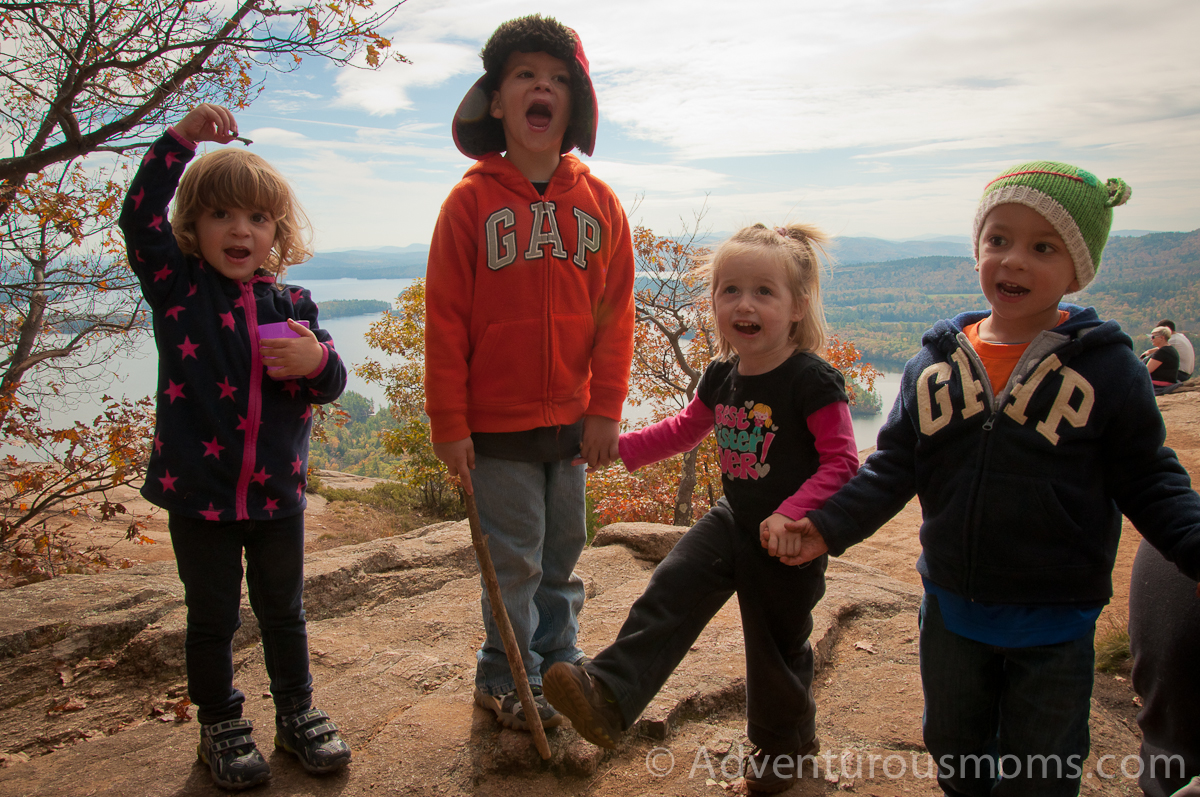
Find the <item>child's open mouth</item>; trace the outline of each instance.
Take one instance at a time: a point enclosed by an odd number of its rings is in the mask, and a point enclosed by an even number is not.
[[[526,113],[526,118],[529,125],[535,130],[540,132],[549,128],[552,117],[552,112],[550,108],[547,104],[539,102],[534,102],[528,109]]]
[[[1013,283],[1002,282],[997,284],[997,291],[1003,296],[1014,298],[1022,296],[1029,293],[1029,289]]]
[[[250,253],[249,249],[242,247],[231,247],[224,250],[227,257],[231,260],[242,260],[249,257]]]
[[[745,321],[735,321],[733,324],[734,330],[742,334],[751,335],[755,334],[760,331],[761,327],[756,323]]]

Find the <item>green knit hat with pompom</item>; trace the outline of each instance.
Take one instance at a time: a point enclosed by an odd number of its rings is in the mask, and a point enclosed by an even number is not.
[[[1035,161],[1016,165],[1004,171],[986,186],[974,222],[974,253],[977,260],[979,253],[979,236],[988,213],[999,205],[1011,203],[1027,206],[1047,219],[1063,239],[1073,260],[1080,289],[1090,284],[1098,270],[1111,226],[1112,208],[1125,203],[1131,195],[1131,188],[1122,180],[1116,177],[1103,182],[1090,172],[1064,163],[1045,161]]]

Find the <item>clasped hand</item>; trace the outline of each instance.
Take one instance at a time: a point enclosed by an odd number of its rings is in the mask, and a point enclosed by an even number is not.
[[[784,565],[798,565],[806,563],[827,552],[827,545],[814,525],[806,517],[796,521],[784,515],[776,513],[771,515],[760,524],[760,542],[770,555],[779,558]]]

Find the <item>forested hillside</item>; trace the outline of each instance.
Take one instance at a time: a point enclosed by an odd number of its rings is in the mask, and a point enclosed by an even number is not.
[[[842,337],[853,341],[870,361],[892,366],[905,360],[917,351],[921,334],[935,321],[967,309],[986,309],[971,257],[921,257],[883,262],[835,265],[824,283],[824,298],[829,325]],[[1075,303],[1095,306],[1102,317],[1116,319],[1133,337],[1144,336],[1160,318],[1171,318],[1182,332],[1200,331],[1200,229],[1189,233],[1154,233],[1139,237],[1110,238],[1097,279],[1081,293],[1067,298]]]

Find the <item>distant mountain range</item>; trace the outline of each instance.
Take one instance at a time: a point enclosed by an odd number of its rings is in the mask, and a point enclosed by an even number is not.
[[[413,244],[405,247],[388,246],[370,249],[320,252],[307,262],[289,269],[288,278],[301,283],[306,280],[350,278],[359,279],[396,279],[425,277],[428,245]],[[878,263],[933,256],[948,257],[971,257],[970,236],[931,236],[927,239],[899,241],[867,237],[837,237],[832,240],[829,250],[839,265]],[[1112,232],[1112,237],[1137,238],[1153,233],[1146,230],[1122,230]],[[727,237],[729,233],[707,233],[702,242],[714,244]]]
[[[288,268],[288,279],[302,284],[305,280],[350,278],[359,279],[391,279],[424,277],[428,253],[428,245],[412,245],[405,247],[385,247],[368,250],[354,250],[331,252],[318,252],[308,262]]]
[[[870,361],[895,367],[917,351],[921,334],[937,320],[970,309],[987,309],[979,287],[972,256],[930,256],[864,263],[839,262],[821,282],[827,319],[833,332],[854,342]],[[1200,333],[1200,230],[1190,232],[1150,233],[1131,231],[1110,237],[1097,277],[1084,291],[1066,298],[1072,303],[1095,306],[1101,318],[1117,320],[1125,331],[1140,341],[1161,318],[1172,318],[1181,332]]]

